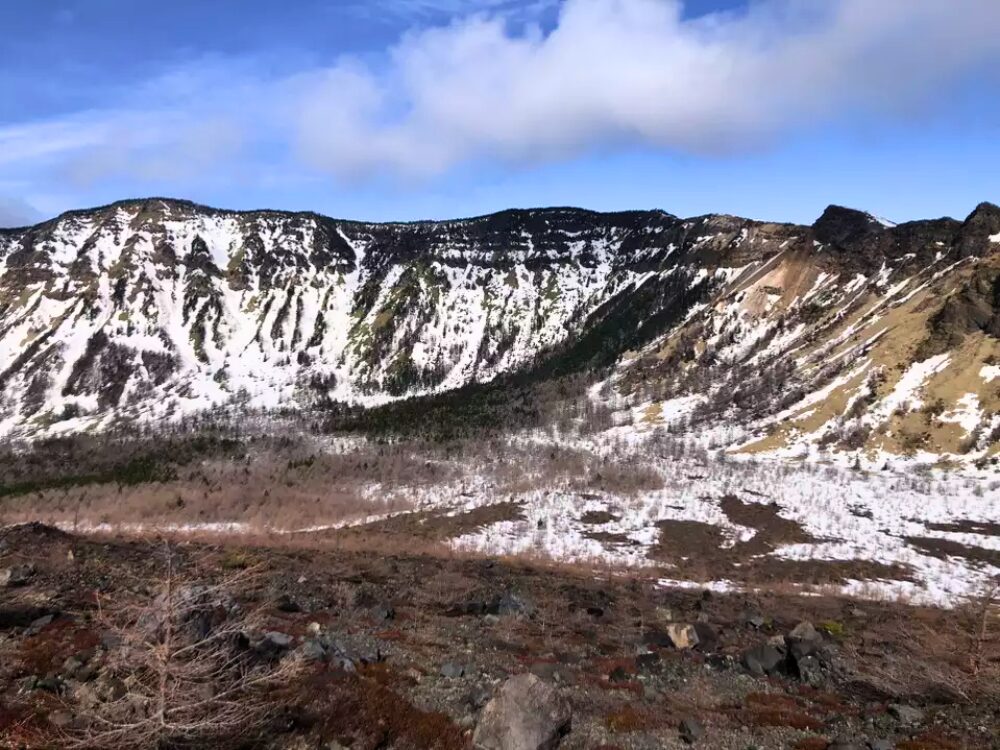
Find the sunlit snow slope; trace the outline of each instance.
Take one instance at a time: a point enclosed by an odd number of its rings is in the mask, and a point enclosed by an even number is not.
[[[760,223],[722,215],[683,220],[662,212],[595,213],[574,209],[512,211],[464,221],[369,225],[308,214],[221,211],[173,200],[149,199],[68,214],[35,227],[0,232],[0,435],[27,437],[109,427],[117,420],[176,417],[230,402],[260,408],[295,408],[330,401],[372,404],[445,390],[527,369],[553,375],[618,365],[609,385],[651,424],[683,421],[702,430],[737,424],[729,442],[753,451],[796,450],[821,443],[984,456],[996,448],[1000,386],[1000,209],[984,203],[964,223],[947,219],[890,227],[863,213],[831,207],[814,227]]]
[[[1000,447],[1000,306],[1000,208],[983,203],[964,223],[947,219],[890,226],[859,212],[831,207],[812,228],[803,228],[764,261],[747,264],[702,307],[623,365],[611,382],[631,397],[638,422],[699,435],[710,443],[745,453],[793,457],[850,456],[864,465],[899,456],[935,461],[977,462],[981,468],[995,466]]]

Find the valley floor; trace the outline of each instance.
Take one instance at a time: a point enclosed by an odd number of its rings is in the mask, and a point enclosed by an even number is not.
[[[9,495],[0,504],[0,523],[43,521],[69,531],[110,534],[158,532],[191,536],[258,538],[351,548],[526,558],[635,573],[665,585],[736,592],[779,591],[787,593],[845,595],[863,599],[952,607],[979,596],[1000,574],[1000,480],[923,470],[872,472],[812,463],[737,459],[662,435],[611,432],[588,438],[564,439],[551,432],[443,446],[344,439],[310,439],[288,445],[282,440],[202,454],[156,481],[74,483],[74,476]]]

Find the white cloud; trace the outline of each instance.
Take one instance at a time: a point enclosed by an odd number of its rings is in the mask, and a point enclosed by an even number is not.
[[[6,175],[27,179],[43,177],[83,188],[108,180],[123,179],[162,184],[203,177],[214,168],[232,164],[244,156],[244,147],[266,135],[262,125],[272,97],[281,93],[272,84],[250,73],[240,61],[202,60],[174,69],[133,89],[130,98],[114,106],[73,113],[45,120],[0,126],[0,169]]]
[[[555,27],[546,34],[536,27],[515,34],[502,16],[478,15],[448,26],[409,33],[390,53],[388,65],[367,68],[352,60],[302,78],[296,84],[305,87],[294,121],[301,157],[343,178],[382,172],[431,177],[463,162],[486,158],[528,162],[570,156],[588,149],[636,142],[693,153],[722,153],[752,147],[793,129],[864,112],[882,115],[930,102],[961,74],[978,65],[1000,60],[1000,4],[994,0],[770,0],[752,5],[750,12],[685,19],[678,0],[565,0]]]
[[[500,161],[531,164],[571,157],[590,150],[641,145],[688,153],[721,154],[756,148],[797,129],[865,115],[907,117],[912,106],[933,106],[964,73],[1000,60],[1000,1],[977,0],[756,0],[749,11],[687,18],[679,0],[565,0],[544,28],[513,15],[552,6],[550,0],[382,0],[370,5],[409,14],[418,27],[428,13],[460,13],[448,25],[409,31],[393,48],[363,59],[343,59],[331,67],[277,74],[255,59],[200,59],[132,89],[126,101],[49,121],[0,126],[0,169],[7,178],[34,184],[38,195],[57,185],[85,186],[122,180],[140,191],[178,190],[213,179],[262,183],[275,174],[298,174],[303,180],[324,172],[348,180],[384,175],[427,179],[463,165]]]

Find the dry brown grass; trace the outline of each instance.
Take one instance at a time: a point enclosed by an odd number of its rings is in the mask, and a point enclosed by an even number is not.
[[[912,694],[936,695],[944,699],[972,704],[982,700],[1000,701],[1000,581],[993,581],[976,597],[971,598],[947,617],[943,618],[930,611],[918,609],[899,614],[885,625],[878,641],[894,645],[881,659],[859,659],[859,663],[865,663],[871,677],[890,691],[903,695]]]

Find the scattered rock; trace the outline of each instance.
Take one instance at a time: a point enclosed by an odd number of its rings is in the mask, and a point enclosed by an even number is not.
[[[807,656],[795,661],[796,668],[800,680],[805,683],[813,687],[818,687],[823,684],[825,677],[821,663],[815,656]]]
[[[61,676],[65,679],[72,679],[81,682],[86,682],[91,679],[96,675],[96,670],[88,664],[94,655],[93,649],[87,649],[69,657],[63,662]]]
[[[619,666],[611,670],[609,674],[609,680],[614,683],[630,682],[631,676],[623,667]]]
[[[650,653],[639,654],[635,659],[636,667],[641,671],[653,671],[659,668],[661,660],[659,654],[650,652]]]
[[[498,600],[496,615],[505,616],[530,615],[534,612],[534,607],[532,603],[524,598],[512,593],[507,593]]]
[[[326,661],[329,655],[326,646],[319,640],[315,638],[309,638],[303,642],[299,650],[301,657],[308,662],[319,662]]]
[[[275,631],[271,631],[262,635],[258,640],[252,641],[250,645],[253,651],[262,657],[270,659],[279,657],[292,646],[294,640],[293,637],[287,634]]]
[[[270,631],[264,635],[264,640],[276,648],[283,650],[289,648],[293,642],[293,637],[285,633],[274,631]]]
[[[913,726],[918,725],[923,722],[924,717],[924,713],[921,709],[903,704],[889,704],[888,711],[891,716],[902,724],[908,726]]]
[[[835,739],[828,747],[827,750],[866,750],[866,748],[861,744],[852,740],[844,738]]]
[[[378,622],[386,622],[395,619],[396,613],[393,607],[387,604],[381,604],[372,608],[371,613],[374,619]]]
[[[703,622],[696,622],[693,627],[698,641],[697,645],[699,650],[704,652],[713,651],[718,647],[719,639],[717,634],[711,626]]]
[[[797,660],[815,653],[822,644],[822,636],[810,622],[801,622],[787,635],[786,640],[790,652],[793,658]]]
[[[822,638],[812,623],[807,621],[802,621],[793,628],[788,634],[788,638],[792,640],[816,641]]]
[[[34,564],[28,563],[13,566],[0,572],[0,585],[5,585],[11,587],[18,587],[26,585],[36,573],[36,569]]]
[[[566,681],[566,677],[562,665],[550,662],[537,662],[532,664],[529,670],[532,674],[550,682],[561,683]]]
[[[784,660],[784,657],[779,650],[768,644],[763,644],[746,652],[743,656],[743,662],[752,675],[759,677],[776,673]]]
[[[568,704],[553,687],[532,674],[522,674],[508,679],[484,708],[473,736],[474,745],[481,750],[552,750],[571,727],[571,711]]]
[[[647,646],[655,648],[668,648],[673,646],[672,640],[666,632],[659,628],[653,627],[646,630],[642,636],[642,643]]]
[[[452,662],[447,662],[440,668],[440,674],[444,677],[450,679],[456,679],[464,677],[466,673],[466,666]]]
[[[767,638],[766,643],[783,653],[787,653],[787,644],[785,636],[779,634]]]
[[[27,637],[31,637],[37,635],[55,620],[54,615],[49,614],[32,621],[29,626],[25,629],[24,634]]]
[[[489,688],[482,686],[477,686],[470,691],[466,699],[467,704],[474,710],[479,710],[488,703],[492,696],[492,692]]]
[[[298,613],[302,611],[302,608],[300,604],[288,594],[282,594],[277,601],[277,609],[282,612],[287,613]]]
[[[755,629],[759,629],[765,625],[766,620],[761,613],[753,610],[749,610],[743,615],[744,623]]]
[[[680,722],[679,729],[680,736],[683,741],[689,744],[694,744],[704,736],[705,732],[703,725],[698,720],[691,717],[687,717]]]
[[[664,623],[670,623],[675,622],[675,612],[670,608],[662,606],[657,606],[654,612],[655,619]]]
[[[699,644],[699,638],[694,626],[685,624],[674,624],[667,625],[666,632],[674,648],[681,650],[693,648]]]
[[[58,611],[50,607],[27,604],[0,606],[0,630],[16,627],[28,627],[33,621],[50,614],[58,614]]]

